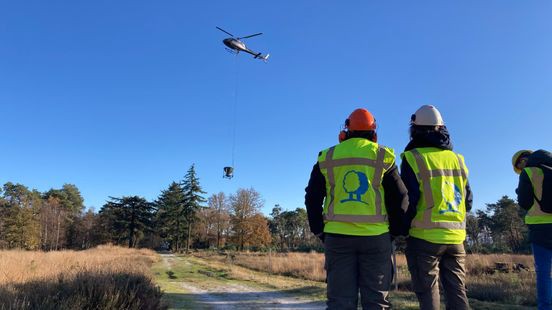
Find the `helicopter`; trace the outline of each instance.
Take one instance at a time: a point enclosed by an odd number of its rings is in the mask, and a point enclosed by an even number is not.
[[[231,36],[231,38],[227,38],[223,40],[223,42],[227,48],[228,51],[237,55],[241,51],[248,53],[254,56],[255,59],[260,59],[267,63],[270,54],[262,55],[262,53],[257,53],[247,48],[245,44],[240,40],[243,39],[250,38],[255,36],[262,35],[262,33],[258,33],[242,37],[236,37],[232,34],[219,27],[215,27],[219,30]]]

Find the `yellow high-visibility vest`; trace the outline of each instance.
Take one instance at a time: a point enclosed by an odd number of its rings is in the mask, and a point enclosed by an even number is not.
[[[385,147],[366,139],[360,138],[351,138],[339,144],[321,152],[318,158],[320,169],[325,178],[326,184],[326,194],[323,211],[325,224],[323,232],[362,236],[372,236],[384,234],[389,231],[389,227],[385,205],[382,181],[384,173],[394,165],[395,157],[392,149]]]
[[[430,242],[440,244],[461,244],[466,238],[465,222],[466,216],[465,200],[468,171],[465,165],[463,156],[450,151],[431,147],[419,148],[404,152],[401,156],[412,168],[417,178],[421,195],[417,205],[417,212],[410,229],[409,235]]]
[[[537,200],[542,200],[543,188],[544,175],[542,169],[535,167],[528,167],[524,168],[531,182],[533,188],[534,196],[538,199],[534,199],[533,198],[534,202],[525,217],[525,224],[548,224],[552,223],[552,214],[548,213],[542,211],[539,203]]]

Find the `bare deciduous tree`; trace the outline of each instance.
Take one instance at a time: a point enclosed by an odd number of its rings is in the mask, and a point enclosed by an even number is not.
[[[230,196],[230,202],[232,217],[232,229],[234,233],[234,238],[240,250],[244,249],[246,245],[253,246],[259,244],[253,244],[256,236],[253,236],[254,233],[259,233],[259,225],[258,216],[263,205],[263,202],[259,193],[252,188],[248,189],[238,189],[236,193]],[[269,233],[267,222],[264,229]]]

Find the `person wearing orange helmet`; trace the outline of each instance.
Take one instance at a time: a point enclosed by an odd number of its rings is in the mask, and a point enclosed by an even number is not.
[[[519,206],[527,211],[525,218],[525,222],[529,229],[529,239],[531,243],[534,259],[537,281],[537,295],[538,309],[552,309],[552,238],[549,237],[552,235],[552,154],[544,150],[538,150],[534,152],[529,150],[520,150],[513,155],[512,162],[514,172],[520,175],[518,187],[516,190]]]
[[[345,129],[339,135],[339,143],[318,153],[318,160],[312,170],[306,191],[305,202],[311,231],[324,242],[325,252],[325,266],[327,274],[327,309],[357,309],[359,290],[363,309],[389,309],[388,293],[392,277],[391,255],[392,251],[391,236],[402,234],[401,226],[403,214],[408,204],[406,190],[398,173],[393,150],[377,143],[376,120],[367,109],[355,109],[345,121]]]

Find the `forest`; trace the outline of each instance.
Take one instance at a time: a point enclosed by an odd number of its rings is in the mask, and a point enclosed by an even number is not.
[[[85,207],[83,198],[77,186],[72,184],[64,184],[61,188],[40,192],[21,184],[5,183],[0,190],[0,248],[52,251],[65,249],[84,250],[103,244],[123,245],[132,248],[144,248],[182,252],[194,249],[211,249],[265,251],[322,251],[322,244],[310,233],[305,207],[298,206],[293,210],[285,210],[281,205],[275,205],[268,217],[261,212],[264,206],[262,195],[253,188],[240,188],[234,193],[219,192],[207,196],[200,184],[200,179],[193,164],[181,180],[171,182],[153,202],[139,196],[109,197],[104,205],[97,211]],[[526,226],[523,222],[523,212],[512,198],[504,196],[497,201],[468,214],[466,247],[470,253],[530,253],[530,247]]]

